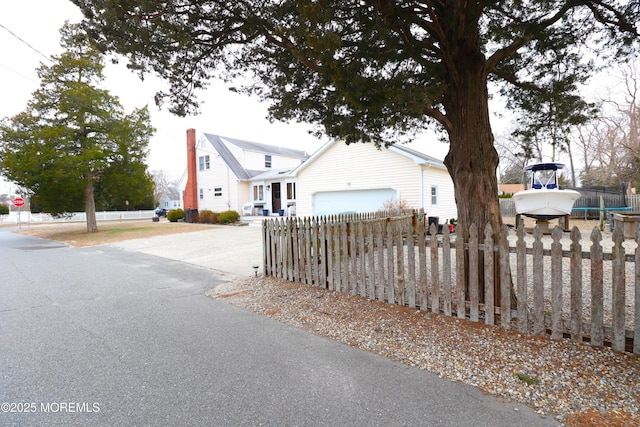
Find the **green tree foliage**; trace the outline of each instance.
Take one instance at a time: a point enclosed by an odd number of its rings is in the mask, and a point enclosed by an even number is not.
[[[522,101],[552,98],[562,103],[563,123],[583,114],[585,109],[568,97],[590,67],[583,62],[582,52],[609,53],[622,57],[630,54],[638,37],[640,16],[637,0],[570,0],[533,1],[439,0],[407,1],[330,0],[262,1],[180,0],[170,1],[72,0],[85,13],[85,26],[102,48],[127,55],[132,68],[141,72],[154,71],[171,83],[170,93],[158,93],[158,103],[169,98],[171,110],[181,115],[195,110],[197,103],[193,93],[213,77],[232,78],[250,73],[256,80],[240,89],[270,101],[270,117],[277,119],[294,119],[317,124],[319,130],[348,142],[372,142],[380,145],[401,142],[432,123],[438,123],[451,144],[445,163],[453,179],[460,224],[466,227],[473,222],[481,227],[490,221],[496,231],[501,229],[496,172],[498,158],[489,121],[488,82],[498,83],[506,96],[521,99],[511,107],[532,111]]]
[[[0,204],[0,215],[6,215],[10,213],[10,210],[8,205],[4,204]]]
[[[136,110],[130,114],[125,114],[117,98],[97,86],[103,81],[103,62],[101,53],[90,46],[87,38],[77,25],[66,24],[61,30],[63,54],[53,57],[53,64],[49,66],[42,65],[38,70],[41,84],[24,111],[11,118],[4,119],[0,127],[0,173],[29,191],[32,205],[53,214],[84,210],[87,214],[87,231],[92,232],[98,231],[95,217],[96,201],[101,208],[124,208],[127,199],[131,207],[146,204],[153,205],[153,184],[144,164],[149,140],[153,133],[147,108]]]

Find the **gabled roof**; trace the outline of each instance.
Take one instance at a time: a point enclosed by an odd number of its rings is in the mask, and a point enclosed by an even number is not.
[[[387,148],[391,151],[394,151],[405,156],[410,158],[417,164],[424,164],[444,169],[446,169],[446,167],[442,161],[438,159],[402,145],[395,144]]]
[[[177,200],[181,199],[181,193],[178,189],[178,188],[174,186],[169,186],[168,189],[169,196],[171,200]]]
[[[263,172],[263,171],[248,170],[244,168],[231,152],[226,144],[231,144],[245,151],[251,151],[266,154],[277,155],[304,160],[308,158],[308,153],[298,150],[236,139],[212,134],[204,133],[204,136],[212,145],[232,171],[239,179],[246,180]]]
[[[442,161],[434,157],[422,153],[399,144],[393,144],[388,147],[388,150],[409,158],[417,164],[422,164],[446,170],[446,167]],[[296,176],[298,172],[306,168],[308,165],[312,163],[326,151],[331,147],[337,143],[345,143],[337,140],[332,140],[324,145],[309,157],[306,161],[296,168],[289,174],[292,176]]]
[[[221,137],[217,135],[207,134],[205,132],[204,137],[207,139],[236,176],[240,179],[244,179],[245,180],[251,178],[248,172],[240,163],[224,143]]]

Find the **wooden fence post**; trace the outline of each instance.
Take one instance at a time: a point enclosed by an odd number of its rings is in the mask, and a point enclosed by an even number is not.
[[[465,230],[461,227],[457,227],[456,232],[455,252],[456,260],[456,287],[457,303],[456,308],[458,319],[465,319],[466,315],[466,298],[465,287],[466,283],[465,266]]]
[[[326,267],[327,271],[327,289],[334,290],[334,254],[335,248],[333,238],[333,225],[325,220],[326,236],[327,243],[326,244],[326,259],[327,263]]]
[[[430,229],[430,235],[429,240],[431,260],[431,282],[430,286],[431,290],[430,294],[431,300],[431,311],[435,313],[439,313],[440,307],[439,277],[438,243],[437,234],[437,224],[431,224]]]
[[[524,224],[520,217],[520,223],[517,224],[517,241],[516,245],[517,253],[517,302],[518,330],[522,333],[527,333],[529,329],[528,320],[528,303],[527,268],[526,245],[524,238],[525,233]]]
[[[495,325],[495,314],[494,309],[495,305],[494,296],[494,252],[493,231],[490,223],[487,223],[484,231],[484,293],[485,299],[484,303],[485,313],[485,324],[490,325]]]
[[[299,238],[300,220],[297,218],[292,221],[291,236],[293,240],[293,276],[295,281],[301,281],[300,268],[300,251],[301,251]]]
[[[625,278],[625,249],[622,245],[624,239],[623,232],[621,227],[616,227],[612,234],[614,245],[612,249],[612,322],[613,330],[612,349],[620,351],[625,351],[625,297],[626,293]]]
[[[268,257],[269,255],[269,234],[267,224],[264,219],[262,222],[262,226],[263,254],[263,274],[265,277],[269,275]]]
[[[376,221],[375,227],[376,237],[376,251],[377,255],[376,272],[376,299],[381,302],[385,302],[385,283],[386,283],[384,271],[384,257],[385,253],[384,246],[384,242],[383,223],[380,221]]]
[[[376,291],[376,282],[378,279],[376,272],[375,256],[376,252],[375,243],[374,229],[372,221],[368,221],[366,224],[367,244],[367,266],[365,270],[368,275],[368,279],[366,284],[368,293],[367,294],[369,299],[375,300],[376,296],[375,289]]]
[[[476,224],[471,224],[469,232],[469,283],[470,305],[470,319],[475,322],[479,322],[479,255],[478,232]]]
[[[406,242],[408,263],[407,267],[408,271],[406,299],[409,307],[414,308],[416,307],[416,277],[415,254],[415,250],[414,235],[417,229],[417,219],[414,211],[414,220],[411,225],[407,224],[406,233]]]
[[[597,347],[603,346],[604,342],[603,317],[603,249],[600,243],[602,239],[601,233],[599,229],[594,227],[591,234],[591,283],[591,320],[590,333],[591,345]]]
[[[551,283],[552,287],[551,291],[552,305],[552,329],[551,338],[557,340],[563,338],[563,330],[562,311],[563,307],[562,282],[562,245],[560,241],[562,237],[562,231],[558,225],[552,230],[552,237],[553,241],[551,245]]]
[[[313,259],[313,249],[311,235],[311,229],[310,219],[306,218],[304,222],[304,239],[305,255],[304,253],[305,261],[305,283],[309,284],[313,283],[312,273]]]
[[[443,311],[446,316],[451,316],[452,310],[452,298],[451,275],[451,255],[450,232],[448,224],[444,224],[442,236],[442,249],[443,271],[442,285],[443,303]]]
[[[534,335],[543,335],[545,331],[544,302],[544,264],[543,253],[542,232],[539,226],[535,226],[533,234],[534,239],[533,248],[533,306],[534,322],[533,331]]]
[[[349,262],[348,239],[348,225],[343,219],[340,223],[340,228],[339,237],[341,245],[340,261],[339,261],[341,273],[340,278],[340,288],[341,292],[349,293]]]
[[[358,295],[357,270],[357,258],[356,253],[357,249],[356,238],[356,222],[350,221],[347,225],[349,242],[348,243],[348,261],[349,275],[348,279],[349,287],[349,295]]]
[[[570,260],[571,280],[570,300],[571,322],[571,337],[573,341],[581,342],[583,338],[582,323],[582,289],[583,285],[582,276],[582,248],[580,243],[581,237],[581,233],[575,225],[571,231],[571,244],[570,248],[571,256]]]
[[[507,237],[509,231],[507,226],[505,224],[499,243],[500,276],[500,303],[501,307],[500,316],[500,323],[502,328],[510,329],[511,325],[511,275],[509,245]]]
[[[394,246],[394,231],[392,225],[389,220],[386,224],[386,232],[387,266],[387,280],[385,286],[387,290],[387,298],[389,303],[395,304],[395,284],[394,261],[393,244]]]
[[[396,278],[395,282],[397,291],[396,294],[396,301],[398,305],[405,306],[405,283],[404,260],[404,248],[403,237],[404,229],[402,221],[397,221],[394,239],[396,250]]]
[[[366,260],[367,256],[365,246],[365,235],[364,231],[365,227],[363,222],[359,221],[357,224],[358,257],[359,262],[357,278],[358,282],[358,295],[365,297],[367,296],[367,283],[368,279],[366,267]]]
[[[328,262],[327,249],[327,225],[325,221],[321,218],[319,218],[317,224],[319,230],[320,248],[320,252],[319,279],[320,283],[323,288],[328,288],[327,283],[327,266]]]

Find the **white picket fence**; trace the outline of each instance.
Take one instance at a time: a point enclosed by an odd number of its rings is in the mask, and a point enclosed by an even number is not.
[[[31,223],[37,224],[42,223],[61,223],[86,222],[86,212],[76,212],[65,215],[61,217],[55,217],[50,214],[44,213],[32,213],[28,211],[19,211],[11,211],[9,215],[0,215],[0,224],[18,224],[27,225]],[[134,211],[102,211],[96,212],[96,217],[97,221],[117,221],[141,219],[149,219],[156,215],[154,210],[138,210]]]

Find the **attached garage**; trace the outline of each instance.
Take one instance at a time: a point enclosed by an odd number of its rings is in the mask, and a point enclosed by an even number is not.
[[[344,191],[329,191],[316,193],[312,197],[312,215],[323,215],[345,213],[373,212],[382,209],[385,202],[392,200],[397,200],[397,191],[390,188],[385,188],[381,189],[358,190]]]
[[[336,139],[327,143],[303,163],[290,173],[292,179],[296,179],[296,214],[301,217],[352,212],[357,213],[378,211],[386,202],[393,200],[398,205],[412,209],[423,209],[427,215],[446,219],[457,217],[453,183],[443,162],[439,160],[401,145],[393,145],[388,148],[377,149],[374,144],[368,143],[348,145]]]

